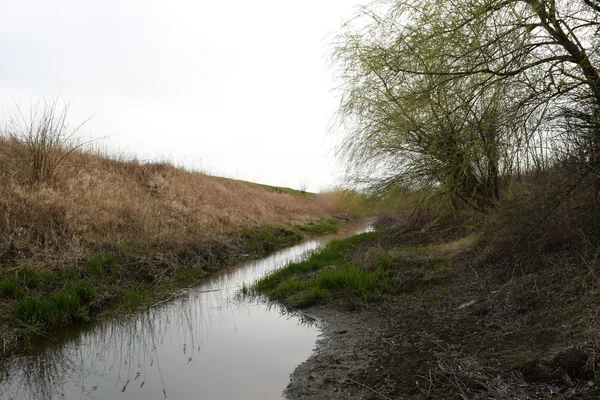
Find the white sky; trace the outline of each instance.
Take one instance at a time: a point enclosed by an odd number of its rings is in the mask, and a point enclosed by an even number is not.
[[[268,0],[193,1],[107,0],[100,1],[66,0],[0,0],[0,103],[6,112],[14,101],[27,103],[40,96],[61,96],[71,102],[70,121],[75,124],[94,114],[86,129],[87,134],[96,137],[113,135],[101,144],[112,150],[135,154],[141,159],[167,159],[219,175],[297,188],[304,184],[316,191],[332,183],[338,169],[333,152],[334,138],[326,133],[338,103],[327,58],[331,43],[343,20],[351,17],[359,0],[312,0],[298,1]]]

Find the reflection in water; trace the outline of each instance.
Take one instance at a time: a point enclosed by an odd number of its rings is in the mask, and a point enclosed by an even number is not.
[[[318,333],[317,327],[262,300],[242,298],[235,296],[242,284],[248,285],[268,273],[292,261],[300,260],[324,243],[336,237],[347,236],[365,230],[366,224],[363,220],[360,224],[348,225],[343,233],[305,242],[262,259],[221,270],[200,287],[190,290],[183,296],[138,314],[116,320],[103,321],[77,330],[71,330],[55,341],[43,344],[31,354],[10,360],[7,378],[0,383],[0,399],[191,399],[279,399],[294,367],[309,356]]]

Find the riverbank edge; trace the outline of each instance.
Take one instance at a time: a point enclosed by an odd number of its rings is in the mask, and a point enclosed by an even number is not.
[[[89,322],[111,315],[127,314],[148,308],[177,296],[183,289],[196,286],[207,276],[225,267],[241,261],[254,259],[295,244],[309,238],[338,232],[340,225],[348,219],[341,217],[335,218],[331,217],[299,225],[277,225],[238,229],[229,233],[226,240],[217,242],[203,241],[190,251],[172,250],[167,247],[135,246],[129,245],[99,248],[92,251],[84,258],[68,266],[51,266],[41,269],[34,269],[25,263],[7,264],[0,267],[0,364],[13,354],[28,347],[31,342],[42,337],[52,338],[51,331],[72,325]]]
[[[344,396],[348,399],[445,399],[450,398],[543,399],[551,397],[558,399],[596,399],[600,394],[600,382],[596,317],[600,301],[600,284],[591,268],[580,262],[568,251],[548,253],[527,268],[508,268],[498,260],[482,258],[483,250],[473,233],[442,238],[420,231],[392,228],[333,242],[305,262],[293,264],[266,277],[250,289],[286,307],[316,319],[321,331],[315,350],[290,376],[291,381],[285,391],[286,398],[322,400]],[[387,285],[378,285],[378,279],[362,293],[364,280],[355,268],[370,276],[387,273]]]

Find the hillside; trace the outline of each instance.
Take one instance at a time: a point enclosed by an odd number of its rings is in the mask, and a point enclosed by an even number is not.
[[[46,329],[89,319],[98,312],[123,306],[131,308],[149,304],[181,287],[193,284],[208,272],[245,257],[256,256],[298,241],[307,235],[337,230],[334,220],[325,221],[333,211],[331,199],[318,195],[191,172],[163,163],[144,163],[137,161],[121,161],[83,152],[59,153],[53,158],[65,156],[45,179],[34,179],[35,153],[22,142],[0,137],[0,326],[5,350]]]

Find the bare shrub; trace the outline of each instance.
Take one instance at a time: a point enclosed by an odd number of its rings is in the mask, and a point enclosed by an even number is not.
[[[20,106],[16,106],[16,111],[5,127],[5,135],[24,144],[22,155],[28,164],[28,178],[30,182],[35,183],[41,182],[48,183],[54,179],[57,169],[67,156],[84,144],[77,137],[87,120],[73,128],[68,127],[67,120],[69,105],[65,103],[61,103],[56,99],[50,100],[46,99],[30,106],[27,113]]]

